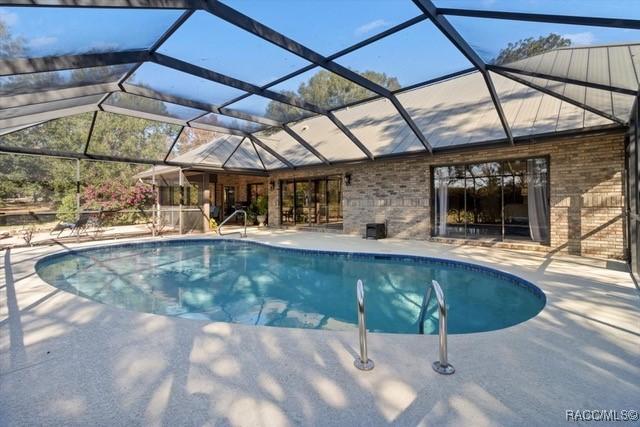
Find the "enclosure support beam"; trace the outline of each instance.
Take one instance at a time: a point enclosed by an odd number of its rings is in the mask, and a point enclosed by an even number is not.
[[[247,92],[258,95],[319,114],[325,114],[325,111],[318,107],[310,104],[301,100],[268,90],[264,90],[257,86],[210,70],[160,53],[154,53],[151,57],[151,61],[163,66],[170,68],[205,79],[241,90]]]
[[[310,62],[328,70],[372,92],[391,100],[402,117],[428,151],[432,150],[431,145],[420,131],[404,108],[395,98],[390,90],[331,60],[255,20],[216,0],[206,0],[206,10],[220,18],[275,45],[288,51]]]
[[[84,155],[87,155],[89,147],[90,142],[92,138],[94,128],[97,117],[98,112],[96,110],[93,114],[91,123],[89,129],[86,142],[83,151]]]
[[[614,28],[633,29],[640,29],[640,20],[615,18],[587,17],[531,13],[509,12],[482,10],[463,9],[451,8],[437,8],[437,13],[443,15],[460,16],[480,18],[485,18],[534,22],[575,25],[594,26]]]
[[[262,117],[249,114],[233,110],[222,110],[216,105],[192,100],[181,97],[161,93],[149,88],[123,84],[124,92],[150,99],[158,100],[197,109],[211,113],[219,114],[231,117],[271,126],[281,126],[281,122]]]
[[[80,179],[81,170],[80,159],[76,159],[76,205],[77,219],[79,219],[80,212],[81,206],[81,177]]]
[[[21,147],[12,147],[0,146],[0,153],[50,157],[68,159],[79,159],[93,161],[98,161],[139,164],[154,165],[159,165],[181,167],[185,169],[194,169],[207,171],[224,172],[235,174],[240,174],[262,176],[267,176],[264,170],[260,169],[246,168],[227,168],[213,167],[206,165],[201,165],[169,161],[165,163],[160,160],[136,159],[125,157],[119,157],[104,155],[90,154],[84,155],[83,153],[62,151],[43,149],[33,149]]]
[[[0,6],[39,6],[69,8],[70,7],[97,8],[129,8],[152,9],[192,9],[194,10],[202,8],[202,0],[8,0],[0,1]]]
[[[536,84],[520,78],[512,74],[500,71],[495,71],[496,73],[519,83],[556,98],[602,117],[620,124],[625,125],[627,124],[625,122],[614,116],[601,111],[562,95],[551,91]]]
[[[556,76],[544,73],[536,72],[500,65],[487,65],[488,70],[496,72],[503,72],[519,74],[539,78],[551,80],[559,82],[577,85],[595,89],[619,93],[627,95],[636,96],[639,92],[636,90],[628,89],[607,85],[573,79],[572,78]]]
[[[330,165],[331,164],[328,159],[327,159],[312,146],[299,135],[294,131],[286,124],[281,128],[288,134],[293,138],[301,145],[317,157],[320,161],[326,165]]]
[[[26,106],[30,105],[83,97],[88,96],[104,94],[119,89],[115,83],[103,83],[93,85],[81,86],[30,93],[19,94],[4,96],[0,97],[0,103],[3,109]]]
[[[205,68],[194,65],[162,54],[154,54],[151,59],[157,63],[186,73],[229,86],[270,99],[300,108],[322,115],[329,117],[349,139],[357,145],[368,157],[372,158],[371,154],[357,138],[349,131],[345,132],[346,127],[338,125],[330,116],[329,112],[321,108],[296,98],[287,96],[267,89],[263,89],[259,87],[243,81],[211,71]],[[224,108],[219,111],[224,114],[228,114],[234,111]],[[425,148],[430,149],[423,135],[419,133],[424,140]],[[396,106],[399,110],[405,111],[398,102]],[[390,96],[395,99],[393,95]]]
[[[148,61],[150,53],[146,50],[140,50],[136,51],[132,51],[110,52],[55,56],[39,58],[24,58],[4,59],[0,60],[0,75],[4,76],[11,75],[63,70],[136,63]]]
[[[484,62],[476,53],[466,41],[448,21],[446,18],[439,14],[437,9],[431,0],[413,0],[416,5],[422,10],[425,15],[429,17],[434,24],[451,42],[483,75],[486,85],[503,128],[509,142],[513,145],[514,141],[511,129],[504,112],[490,75]]]
[[[174,139],[168,151],[163,160],[163,162],[165,162],[166,163],[173,150],[174,147],[181,136],[185,128],[184,126],[183,126],[178,133]]]
[[[259,160],[263,167],[263,169],[267,170],[266,166],[256,147],[255,142],[254,144],[253,140],[249,139]]]
[[[333,112],[328,112],[327,116],[334,124],[339,129],[365,154],[368,159],[373,160],[374,156],[367,148],[348,128],[337,118]]]
[[[253,143],[259,146],[270,154],[275,157],[289,168],[294,169],[294,165],[270,147],[255,136],[251,134],[246,135],[250,138]]]

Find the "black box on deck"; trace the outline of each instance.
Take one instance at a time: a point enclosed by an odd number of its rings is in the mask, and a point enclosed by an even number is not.
[[[366,239],[382,239],[386,237],[386,227],[384,223],[370,223],[366,225],[366,230],[365,235]]]

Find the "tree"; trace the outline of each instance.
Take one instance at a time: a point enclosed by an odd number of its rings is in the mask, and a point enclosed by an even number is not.
[[[10,58],[11,57],[16,57],[24,52],[24,47],[25,43],[23,39],[19,38],[15,38],[10,34],[8,26],[4,21],[0,20],[0,57]]]
[[[571,45],[571,40],[555,33],[551,33],[546,36],[541,36],[536,39],[532,37],[520,40],[514,43],[509,43],[505,48],[501,49],[497,57],[491,60],[491,63],[498,65],[505,64],[540,54],[557,48],[566,47]]]
[[[300,83],[297,92],[283,90],[283,94],[320,107],[328,109],[336,108],[348,103],[364,99],[376,95],[366,89],[340,76],[325,70],[321,70],[310,78],[307,82]],[[273,101],[267,105],[266,115],[275,120],[286,122],[301,118],[306,114],[301,109]],[[384,73],[371,71],[359,73],[364,77],[390,90],[396,90],[401,87],[397,78],[388,76]]]

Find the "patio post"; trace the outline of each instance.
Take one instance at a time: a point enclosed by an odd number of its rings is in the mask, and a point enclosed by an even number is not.
[[[152,236],[155,237],[156,235],[156,228],[159,223],[159,195],[157,190],[156,181],[155,168],[155,164],[152,167],[152,191],[154,195],[155,200],[152,209]]]
[[[183,234],[183,208],[184,188],[184,184],[183,171],[181,166],[179,169],[179,186],[180,190],[179,207],[179,234]]]
[[[80,159],[76,159],[76,208],[77,216],[76,220],[79,220],[81,215],[80,210],[80,185],[81,187],[80,178]],[[80,239],[80,233],[78,230],[77,237],[78,243]]]

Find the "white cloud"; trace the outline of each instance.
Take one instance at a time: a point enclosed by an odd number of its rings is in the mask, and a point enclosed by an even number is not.
[[[40,36],[42,37],[37,37],[30,40],[29,40],[28,44],[30,48],[36,48],[48,46],[54,44],[58,41],[57,37],[47,36]]]
[[[18,20],[18,15],[14,13],[10,12],[5,9],[0,9],[0,21],[6,24],[7,26],[11,26],[16,24]]]
[[[355,31],[355,35],[361,36],[371,32],[377,29],[383,28],[389,26],[388,22],[382,19],[378,19],[367,23],[359,27]]]
[[[579,33],[567,34],[562,35],[563,38],[567,38],[571,40],[572,44],[577,46],[584,45],[591,45],[595,44],[596,37],[593,33],[589,32],[583,32]]]

